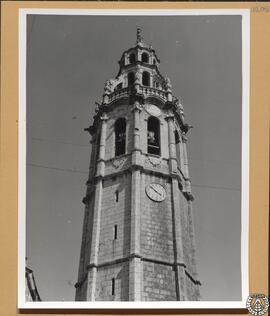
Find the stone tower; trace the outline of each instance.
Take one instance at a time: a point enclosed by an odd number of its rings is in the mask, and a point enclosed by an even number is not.
[[[109,80],[105,84],[102,104],[97,103],[93,124],[87,129],[92,137],[92,150],[86,196],[83,200],[85,209],[78,280],[76,284],[76,301],[160,301],[199,300],[199,289],[200,283],[197,278],[192,207],[192,196],[189,175],[186,145],[187,139],[186,134],[190,127],[184,120],[183,107],[177,98],[173,96],[170,80],[162,76],[159,70],[160,61],[152,47],[145,44],[138,28],[136,44],[124,52],[119,62],[119,71],[115,79]]]

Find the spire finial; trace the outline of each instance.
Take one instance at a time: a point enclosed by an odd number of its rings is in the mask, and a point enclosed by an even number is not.
[[[137,28],[137,43],[141,43],[143,40],[142,34],[141,33],[141,29],[139,28]]]

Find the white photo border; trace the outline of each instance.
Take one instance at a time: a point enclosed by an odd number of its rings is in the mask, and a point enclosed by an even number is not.
[[[250,9],[129,9],[19,9],[19,96],[18,149],[19,153],[18,166],[18,298],[17,305],[19,309],[206,309],[241,309],[246,308],[246,301],[249,294],[249,268],[248,264],[249,254],[249,148],[249,100],[250,78]],[[26,28],[27,15],[92,15],[113,16],[113,15],[128,16],[138,15],[145,16],[162,16],[166,15],[170,16],[235,15],[242,15],[242,153],[241,176],[241,279],[242,299],[239,301],[169,301],[147,302],[110,302],[106,301],[98,302],[60,302],[56,301],[32,302],[26,302],[25,297],[25,266],[26,244],[26,45],[27,37]]]

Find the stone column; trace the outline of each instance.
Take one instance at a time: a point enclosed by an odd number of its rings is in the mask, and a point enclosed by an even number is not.
[[[181,226],[181,214],[184,210],[181,209],[181,206],[179,193],[178,181],[176,178],[172,178],[172,194],[173,206],[172,211],[173,209],[172,217],[173,215],[173,225],[174,243],[175,263],[176,267],[175,272],[176,278],[177,300],[184,301],[187,299],[186,286],[186,280],[184,260],[183,249],[182,224]]]
[[[149,85],[150,83],[150,88],[155,88],[153,82],[153,76],[154,78],[153,73],[148,74],[150,75],[150,80]]]
[[[141,92],[140,91],[140,89],[142,82],[142,74],[140,69],[136,69],[135,78],[134,86],[137,93]]]
[[[129,56],[126,52],[124,55],[124,65],[128,65],[129,63]]]
[[[140,113],[142,109],[142,107],[138,101],[135,101],[134,105],[132,109],[132,110],[134,114],[134,124],[133,141],[133,151],[137,151],[141,149],[140,146]]]
[[[169,149],[169,156],[170,172],[173,173],[177,173],[177,168],[176,149],[175,143],[174,126],[174,116],[172,115],[168,115],[166,118],[166,119],[168,123],[168,131]]]
[[[167,98],[168,102],[172,102],[172,88],[170,80],[167,76],[166,78],[166,82]]]
[[[137,58],[138,61],[141,61],[141,57],[142,53],[141,50],[136,50],[138,51]]]

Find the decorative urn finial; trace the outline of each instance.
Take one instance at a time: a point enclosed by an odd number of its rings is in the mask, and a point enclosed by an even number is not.
[[[144,40],[143,39],[142,34],[140,33],[142,33],[140,28],[137,28],[137,41],[135,42],[140,43]]]

